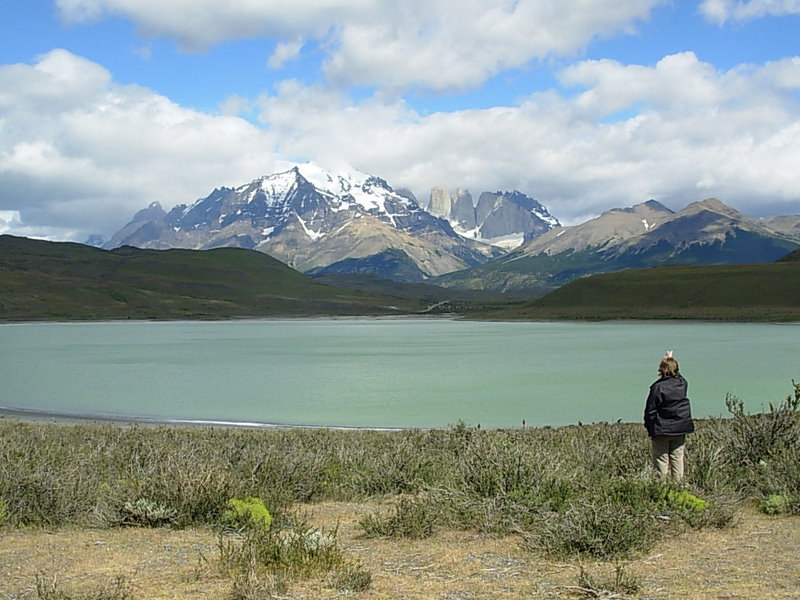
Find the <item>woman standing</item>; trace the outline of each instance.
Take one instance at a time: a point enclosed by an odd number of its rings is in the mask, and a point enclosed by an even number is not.
[[[658,367],[659,379],[651,384],[644,411],[644,424],[651,439],[653,467],[664,477],[670,476],[677,480],[683,479],[684,471],[684,452],[685,436],[694,432],[694,425],[692,420],[689,400],[687,396],[688,382],[680,375],[678,362],[674,358],[671,350],[665,354]]]

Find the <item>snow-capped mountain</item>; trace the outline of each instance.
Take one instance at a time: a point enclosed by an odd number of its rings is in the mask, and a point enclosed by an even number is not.
[[[447,220],[456,232],[465,237],[481,241],[510,250],[543,234],[560,225],[557,219],[551,215],[545,207],[536,200],[518,191],[508,192],[483,192],[475,205],[471,193],[458,188],[452,196],[445,188],[432,188],[427,212]]]
[[[396,193],[385,180],[353,170],[330,173],[308,162],[284,172],[262,177],[236,188],[219,188],[190,205],[178,205],[167,213],[156,203],[141,211],[106,244],[107,248],[129,245],[144,248],[179,248],[202,249],[224,246],[244,247],[265,252],[299,270],[306,271],[346,260],[366,259],[390,250],[401,250],[416,268],[417,275],[412,279],[422,279],[479,264],[502,253],[497,248],[458,236],[448,223],[431,215],[420,207],[412,195]]]
[[[610,210],[591,220],[576,226],[558,227],[526,243],[501,258],[468,270],[443,276],[434,282],[443,286],[503,291],[556,287],[577,278],[597,273],[670,264],[737,264],[775,261],[800,246],[800,220],[796,217],[750,218],[714,198],[692,203],[677,213],[652,200],[627,208]]]

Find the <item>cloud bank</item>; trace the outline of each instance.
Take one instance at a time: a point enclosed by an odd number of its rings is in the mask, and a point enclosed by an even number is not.
[[[729,21],[744,22],[770,16],[777,17],[800,14],[800,0],[749,0],[745,1],[727,0],[704,0],[700,5],[700,11],[708,20],[722,26]]]
[[[569,55],[581,49],[594,38],[632,31],[637,21],[647,18],[652,8],[666,0],[506,0],[492,3],[484,0],[407,0],[399,3],[380,0],[295,0],[289,9],[283,0],[170,0],[56,0],[63,19],[70,23],[93,21],[114,14],[134,21],[144,36],[174,38],[185,50],[200,51],[225,41],[261,37],[282,40],[270,61],[274,68],[299,52],[300,39],[317,41],[325,54],[322,67],[329,81],[342,86],[365,85],[394,90],[418,87],[439,91],[460,90],[478,86],[494,74],[554,55]]]
[[[273,53],[264,57],[265,69],[279,69],[313,47],[321,55],[320,78],[315,84],[287,78],[257,98],[230,97],[217,115],[196,111],[142,86],[120,84],[104,65],[59,48],[26,63],[0,65],[0,232],[82,241],[91,233],[112,234],[138,210],[157,200],[166,208],[202,197],[218,186],[240,184],[308,159],[330,167],[345,162],[413,191],[424,205],[432,186],[461,187],[473,191],[518,189],[539,199],[564,223],[580,222],[608,209],[655,198],[674,208],[712,195],[753,216],[800,212],[800,170],[800,56],[721,70],[690,52],[672,53],[651,64],[627,64],[613,60],[581,60],[557,68],[553,88],[522,97],[506,106],[422,113],[403,100],[403,90],[422,89],[430,93],[478,86],[497,74],[578,52],[594,38],[631,33],[661,2],[657,0],[522,0],[487,3],[479,0],[416,0],[388,4],[379,0],[297,0],[290,11],[276,1],[230,0],[56,0],[62,19],[69,23],[94,22],[115,14],[135,22],[143,35],[175,39],[187,49],[198,51],[229,40],[268,36],[277,41]],[[699,6],[706,18],[716,23],[800,13],[799,1],[704,1]],[[354,96],[351,86],[367,86],[367,91]]]

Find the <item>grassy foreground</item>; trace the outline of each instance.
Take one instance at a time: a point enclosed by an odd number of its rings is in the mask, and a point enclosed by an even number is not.
[[[486,431],[458,425],[446,430],[413,430],[394,432],[315,430],[253,430],[37,424],[0,421],[0,536],[11,538],[28,528],[122,532],[164,527],[164,538],[204,531],[206,544],[197,556],[199,571],[213,571],[215,584],[225,587],[223,597],[247,599],[286,597],[302,582],[315,581],[330,597],[369,592],[374,571],[341,545],[338,520],[320,526],[296,507],[346,503],[364,507],[352,527],[366,544],[385,544],[394,551],[417,540],[448,539],[459,546],[468,540],[513,540],[522,557],[537,557],[546,563],[571,564],[577,570],[574,588],[589,597],[619,597],[647,592],[644,580],[626,567],[677,535],[692,536],[730,526],[741,503],[754,500],[764,513],[800,515],[800,384],[790,396],[764,414],[749,415],[738,398],[726,399],[731,418],[701,421],[690,440],[687,478],[683,485],[658,480],[647,470],[649,444],[641,424],[620,424]],[[45,568],[37,577],[34,591],[0,589],[0,597],[59,600],[139,598],[123,577],[91,591],[61,587]],[[598,562],[615,566],[601,580],[579,567]]]

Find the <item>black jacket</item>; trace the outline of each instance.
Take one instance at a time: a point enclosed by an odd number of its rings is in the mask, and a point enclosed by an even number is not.
[[[644,412],[644,424],[650,437],[662,435],[682,435],[694,432],[694,425],[692,420],[689,400],[687,396],[688,383],[681,375],[674,377],[662,377],[651,385]]]

